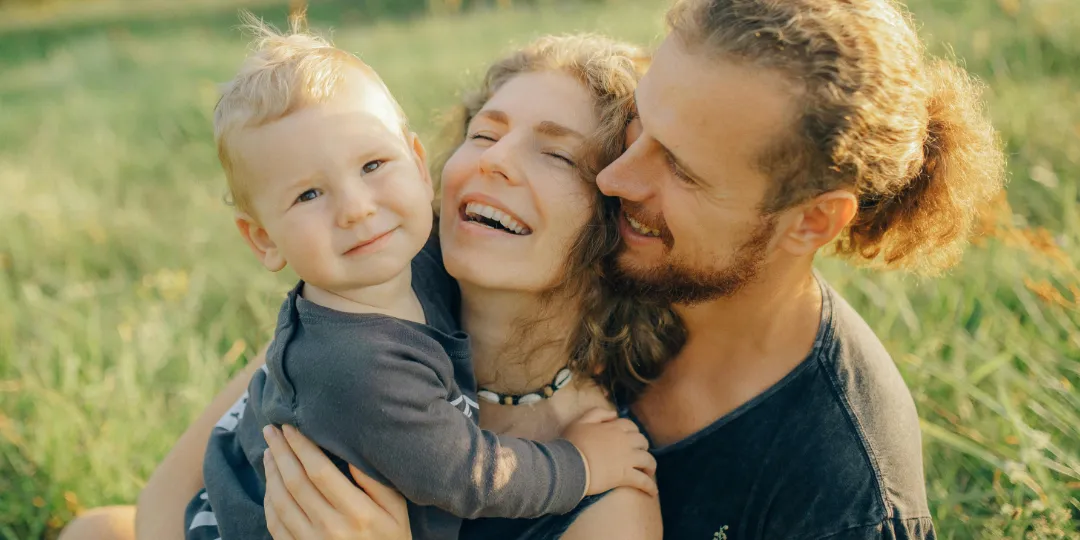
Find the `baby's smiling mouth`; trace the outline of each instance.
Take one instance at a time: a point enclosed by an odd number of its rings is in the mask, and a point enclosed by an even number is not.
[[[464,221],[473,223],[510,234],[524,236],[531,234],[531,230],[517,219],[498,209],[489,205],[477,202],[470,202],[463,206],[462,217]]]

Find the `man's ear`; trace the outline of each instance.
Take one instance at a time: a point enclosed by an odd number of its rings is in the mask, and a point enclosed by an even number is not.
[[[432,198],[434,198],[434,192],[432,178],[428,166],[426,150],[416,132],[409,132],[407,139],[410,144],[417,165],[426,183],[432,187]]]
[[[243,212],[237,212],[234,219],[237,227],[254,254],[267,269],[273,272],[279,271],[285,267],[286,262],[273,241],[269,236],[266,229],[262,227],[256,219]]]
[[[854,218],[858,207],[857,199],[852,192],[845,190],[835,190],[818,196],[791,210],[789,224],[779,238],[779,247],[795,255],[808,255],[833,241]]]

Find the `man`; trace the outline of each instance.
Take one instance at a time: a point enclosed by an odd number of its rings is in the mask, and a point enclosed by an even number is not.
[[[887,0],[687,0],[669,12],[670,31],[637,91],[638,118],[628,127],[628,151],[597,178],[602,192],[622,199],[624,248],[615,265],[616,279],[630,291],[674,303],[689,332],[685,348],[629,408],[654,443],[666,539],[934,538],[926,497],[918,419],[912,398],[887,352],[861,317],[812,271],[814,253],[830,245],[840,254],[879,266],[934,271],[956,260],[975,219],[975,206],[1001,189],[1003,159],[972,82],[952,64],[924,62],[922,47],[903,14]]]

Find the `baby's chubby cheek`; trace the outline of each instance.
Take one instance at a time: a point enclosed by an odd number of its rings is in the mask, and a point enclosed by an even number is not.
[[[308,281],[322,277],[333,263],[332,259],[334,254],[328,238],[318,232],[299,224],[283,224],[275,236],[277,243],[282,255],[295,272]]]

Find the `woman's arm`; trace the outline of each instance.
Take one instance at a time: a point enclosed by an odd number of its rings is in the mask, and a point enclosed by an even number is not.
[[[265,363],[265,347],[240,373],[236,375],[186,431],[155,471],[138,497],[136,517],[136,538],[148,540],[184,539],[183,520],[185,507],[203,486],[202,467],[204,454],[212,429],[218,421],[243,394],[254,372]]]
[[[614,490],[583,511],[561,538],[565,540],[589,540],[597,538],[616,538],[632,540],[660,540],[663,536],[659,501],[656,496],[648,495],[637,489],[622,487]]]
[[[341,473],[320,448],[289,425],[280,430],[269,426],[263,431],[269,447],[264,458],[267,482],[264,504],[269,532],[275,540],[411,540],[408,511],[405,499],[393,489],[367,476],[351,465],[350,471],[360,487],[356,487]]]

